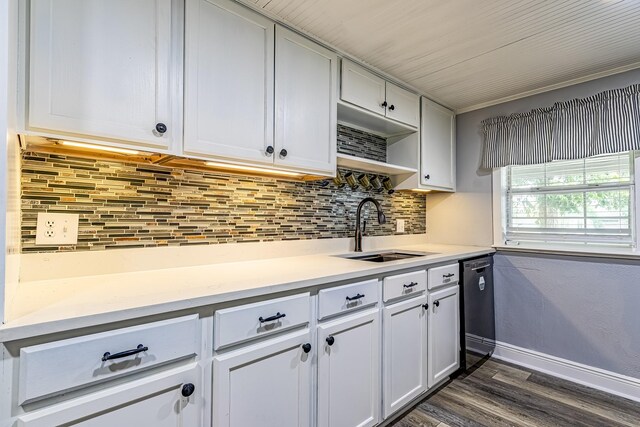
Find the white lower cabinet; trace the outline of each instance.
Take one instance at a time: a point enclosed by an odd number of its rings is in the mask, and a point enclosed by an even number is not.
[[[358,314],[318,325],[318,427],[363,427],[374,426],[379,422],[380,404],[380,350],[379,309],[375,308]]]
[[[86,395],[21,416],[16,425],[20,427],[45,427],[58,426],[107,427],[145,425],[157,427],[201,426],[202,393],[199,379],[200,371],[195,363],[188,366],[174,369]]]
[[[455,285],[432,291],[429,295],[429,305],[430,315],[428,331],[428,373],[429,380],[427,384],[431,387],[446,378],[458,369],[460,344],[459,339],[460,324],[459,303],[459,285]]]
[[[311,362],[313,353],[310,332],[306,330],[271,339],[214,357],[213,362],[213,418],[215,427],[305,427],[310,425]]]
[[[424,295],[384,307],[383,312],[383,341],[384,345],[383,366],[383,391],[384,413],[385,418],[427,390],[427,333],[428,319],[427,296]]]

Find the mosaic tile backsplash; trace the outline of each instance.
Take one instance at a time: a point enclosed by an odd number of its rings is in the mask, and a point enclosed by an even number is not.
[[[388,220],[386,225],[377,225],[374,209],[368,204],[363,217],[368,223],[365,235],[390,235],[395,233],[395,219],[405,219],[405,233],[426,233],[425,194],[407,193],[381,194],[348,187],[338,188],[330,181],[294,182],[264,177],[251,177],[102,160],[39,153],[25,152],[23,156],[22,177],[22,236],[23,252],[47,252],[203,244],[352,237],[357,205],[365,196],[373,196],[381,203]],[[70,246],[35,246],[36,217],[38,212],[78,213],[80,217],[78,245]]]
[[[351,155],[377,161],[386,162],[387,152],[387,144],[385,139],[381,137],[342,125],[338,125],[337,151],[340,153]]]

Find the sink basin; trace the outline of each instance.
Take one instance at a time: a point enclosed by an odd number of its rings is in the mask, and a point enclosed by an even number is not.
[[[364,261],[381,263],[423,256],[434,255],[438,253],[426,252],[420,252],[398,251],[386,251],[388,252],[373,253],[358,255],[351,254],[345,255],[341,255],[341,257],[349,259]]]

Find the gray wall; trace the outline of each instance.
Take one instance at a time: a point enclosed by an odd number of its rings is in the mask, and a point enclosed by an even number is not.
[[[495,277],[497,340],[640,379],[640,262],[520,254],[501,252],[496,255]],[[589,96],[605,90],[623,87],[640,82],[640,69],[638,69],[459,115],[457,119],[457,172],[458,192],[451,195],[427,195],[427,233],[432,241],[441,243],[492,245],[491,174],[478,169],[482,146],[480,122],[486,118],[520,112],[551,105],[555,102]]]
[[[636,378],[640,376],[640,262],[535,255],[501,252],[495,255],[495,267],[496,340]]]

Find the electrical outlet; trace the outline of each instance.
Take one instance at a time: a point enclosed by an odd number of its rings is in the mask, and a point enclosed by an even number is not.
[[[400,219],[396,220],[396,232],[400,233],[404,233],[405,231],[405,220],[403,219]]]
[[[47,213],[39,212],[37,218],[36,241],[36,245],[49,245],[72,244],[77,244],[79,215],[75,214]]]

